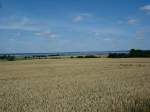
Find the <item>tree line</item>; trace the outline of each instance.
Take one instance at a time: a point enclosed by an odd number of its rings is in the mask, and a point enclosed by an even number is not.
[[[128,52],[130,53],[110,53],[108,54],[108,58],[129,58],[144,57],[150,57],[150,50],[144,50],[132,49]],[[48,56],[44,55],[36,55],[32,56],[26,56],[21,59],[26,59],[24,60],[29,59],[47,59],[49,57],[56,59],[57,59],[61,58],[59,56],[61,55],[46,55]],[[14,56],[10,55],[0,55],[0,60],[3,60],[14,61],[18,59]],[[101,58],[101,56],[91,55],[87,55],[83,56],[72,56],[69,58]]]
[[[130,53],[109,53],[108,58],[128,58],[141,57],[150,57],[150,50],[142,50],[136,49],[132,49],[128,52]]]
[[[15,56],[7,55],[2,55],[1,57],[0,55],[0,60],[3,60],[14,61],[16,60],[16,57]]]

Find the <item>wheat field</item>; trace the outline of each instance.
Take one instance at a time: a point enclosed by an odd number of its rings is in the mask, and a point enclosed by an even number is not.
[[[13,61],[13,62],[6,61],[0,62],[0,112],[150,112],[150,59],[143,58],[115,59],[99,58],[94,59],[50,59]]]

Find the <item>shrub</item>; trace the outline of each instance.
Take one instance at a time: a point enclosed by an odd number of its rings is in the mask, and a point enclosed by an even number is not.
[[[15,60],[15,56],[6,55],[2,55],[1,57],[0,55],[0,59],[3,60],[14,61]]]
[[[15,56],[8,56],[7,59],[9,61],[15,61]]]
[[[2,55],[1,57],[0,55],[0,59],[3,60],[7,59],[7,55]]]
[[[125,58],[129,57],[128,54],[122,53],[109,53],[108,57],[111,58]]]
[[[69,57],[72,58],[74,58],[74,56]]]
[[[85,56],[85,58],[99,58],[97,56],[93,55],[89,55]]]
[[[84,58],[84,56],[78,56],[75,58]]]

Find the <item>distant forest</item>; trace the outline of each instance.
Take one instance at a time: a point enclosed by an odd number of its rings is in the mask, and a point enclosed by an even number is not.
[[[143,57],[150,57],[150,50],[140,50],[136,49],[138,50],[134,49],[132,49],[128,52],[130,53],[109,53],[108,58],[130,58]]]
[[[16,60],[16,57],[15,56],[7,55],[2,55],[1,57],[0,55],[0,60],[3,60],[14,61]]]
[[[130,53],[109,53],[107,57],[110,58],[131,58],[146,57],[150,57],[150,50],[144,50],[132,49],[128,52]],[[13,61],[20,59],[26,59],[24,60],[33,59],[47,59],[49,57],[53,59],[59,59],[62,57],[58,54],[54,55],[46,55],[48,56],[44,55],[39,55],[29,56],[25,56],[21,58],[15,57],[17,56],[9,55],[2,55],[0,56],[0,60],[4,60]],[[87,55],[83,56],[72,56],[69,58],[99,58],[102,56],[94,55]]]

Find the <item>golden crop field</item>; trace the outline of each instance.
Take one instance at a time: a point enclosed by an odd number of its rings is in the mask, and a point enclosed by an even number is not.
[[[13,61],[13,62],[6,61],[0,62],[0,112],[150,112],[150,59],[143,58],[115,59],[97,58],[95,59],[50,59]]]

